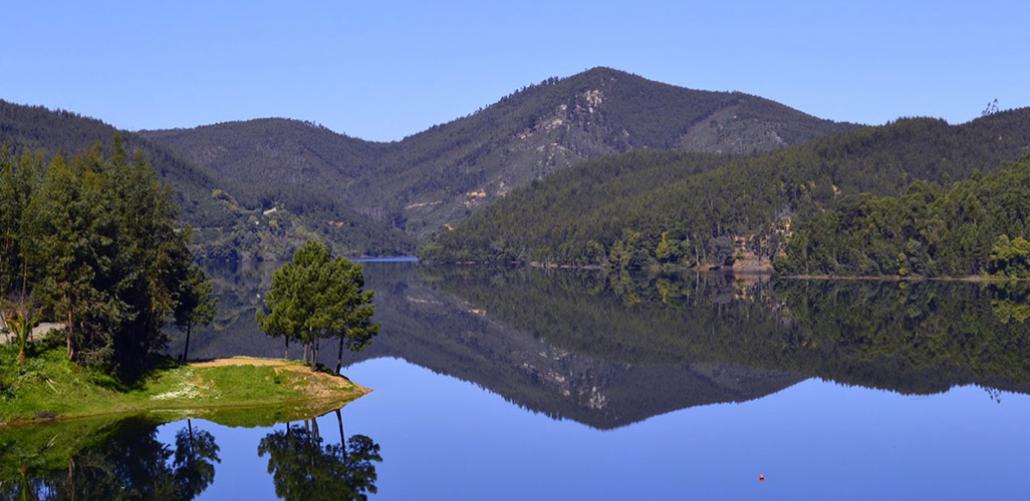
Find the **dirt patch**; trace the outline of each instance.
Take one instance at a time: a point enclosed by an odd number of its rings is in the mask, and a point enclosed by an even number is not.
[[[322,372],[315,372],[304,366],[287,365],[274,369],[277,374],[285,372],[293,373],[296,378],[294,381],[300,383],[297,387],[311,399],[321,399],[334,398],[340,395],[341,391],[347,392],[368,393],[367,389],[353,383],[344,377]]]

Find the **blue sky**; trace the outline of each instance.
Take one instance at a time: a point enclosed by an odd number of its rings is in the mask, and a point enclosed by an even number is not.
[[[1030,106],[1030,2],[867,1],[648,2],[554,1],[491,2],[368,1],[278,2],[240,1],[53,2],[5,1],[0,17],[0,99],[72,110],[129,129],[175,127],[267,116],[283,116],[315,121],[352,136],[381,140],[396,139],[475,110],[524,85],[602,65],[630,71],[652,79],[693,88],[742,91],[765,96],[821,117],[876,124],[901,116],[930,115],[961,123],[977,116],[989,100],[997,98],[1002,108]]]

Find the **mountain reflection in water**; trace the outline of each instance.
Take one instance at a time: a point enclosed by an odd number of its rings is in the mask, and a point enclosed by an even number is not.
[[[915,282],[804,281],[730,277],[716,274],[626,275],[595,272],[423,267],[410,263],[366,263],[367,284],[376,291],[377,319],[383,330],[366,351],[348,355],[346,374],[374,392],[317,418],[282,409],[160,416],[70,421],[51,425],[0,430],[0,499],[362,499],[367,496],[400,499],[655,499],[768,497],[781,499],[1028,498],[1022,459],[1030,443],[1024,420],[1030,409],[1030,305],[1027,285]],[[253,319],[274,264],[212,271],[220,304],[215,326],[191,339],[191,357],[210,358],[237,355],[282,356],[283,345],[259,333]],[[181,337],[172,332],[171,354],[181,351]]]
[[[722,402],[741,402],[769,395],[810,377],[909,394],[936,394],[958,385],[979,384],[990,394],[996,391],[1030,392],[1030,357],[1023,356],[1030,342],[1030,305],[1027,285],[929,282],[771,280],[757,277],[743,280],[720,274],[657,276],[568,271],[514,270],[467,267],[432,268],[412,264],[365,264],[368,283],[376,292],[377,320],[384,328],[369,350],[348,356],[348,363],[390,356],[479,385],[520,406],[561,419],[570,419],[601,429],[615,428],[678,409]],[[222,309],[213,332],[197,334],[192,356],[206,359],[237,354],[282,356],[282,346],[258,333],[253,316],[273,266],[217,271]]]

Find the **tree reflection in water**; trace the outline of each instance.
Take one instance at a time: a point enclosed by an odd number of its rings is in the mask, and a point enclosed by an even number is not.
[[[82,448],[67,457],[62,457],[62,445],[57,441],[74,439],[56,429],[48,443],[34,444],[31,439],[21,443],[16,438],[0,455],[4,462],[17,462],[17,478],[10,478],[8,464],[4,468],[4,478],[0,479],[0,499],[22,500],[67,499],[93,500],[102,499],[154,499],[161,500],[194,499],[214,481],[214,462],[219,462],[219,449],[212,434],[202,430],[194,430],[190,422],[176,434],[175,450],[156,439],[157,423],[143,418],[130,418],[93,431],[96,435],[105,437],[100,443]]]
[[[340,434],[340,444],[324,445],[316,420],[305,421],[303,425],[287,424],[286,429],[271,433],[262,439],[258,447],[259,457],[269,456],[268,471],[272,474],[276,495],[286,500],[350,499],[365,500],[368,493],[377,493],[375,483],[377,477],[374,463],[382,461],[379,445],[365,435],[356,435],[344,440],[341,415],[336,411]]]

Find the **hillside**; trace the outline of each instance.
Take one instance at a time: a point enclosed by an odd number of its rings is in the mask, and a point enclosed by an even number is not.
[[[67,155],[77,155],[98,142],[110,151],[114,135],[121,134],[128,150],[140,152],[160,176],[161,180],[173,189],[176,201],[182,209],[182,220],[194,228],[195,254],[203,258],[236,260],[252,258],[273,259],[287,257],[307,237],[320,236],[330,241],[339,253],[351,255],[374,255],[410,252],[413,247],[408,238],[399,231],[393,231],[341,206],[312,204],[308,206],[295,205],[281,207],[252,195],[245,183],[233,182],[237,172],[222,173],[210,170],[138,134],[119,130],[99,120],[64,111],[14,104],[0,100],[0,144],[13,149],[13,153],[41,150],[49,154],[63,152]]]
[[[241,203],[268,208],[278,203],[298,212],[335,209],[341,203],[339,192],[365,172],[370,170],[383,149],[381,145],[347,137],[310,123],[285,119],[259,119],[241,122],[228,122],[195,128],[142,132],[148,138],[169,148],[194,165],[204,165],[227,186]]]
[[[827,205],[842,196],[864,192],[882,195],[899,194],[916,180],[946,183],[995,169],[1001,162],[1019,159],[1030,151],[1030,107],[994,114],[955,127],[935,119],[905,119],[883,126],[858,129],[770,153],[733,158],[712,169],[703,157],[625,155],[598,162],[588,162],[513,193],[452,231],[445,231],[423,249],[424,256],[443,261],[533,261],[583,265],[601,263],[630,268],[658,265],[726,265],[744,251],[767,260],[781,249],[793,213],[806,207]]]
[[[946,190],[930,183],[916,182],[903,195],[879,197],[866,194],[844,197],[827,210],[816,210],[799,218],[785,255],[777,261],[777,270],[789,273],[801,274],[935,276],[995,275],[1016,278],[1030,276],[1030,179],[1030,159],[1007,165],[989,174],[956,183]]]
[[[24,106],[0,100],[0,144],[22,151],[42,150],[50,154],[63,152],[67,155],[73,155],[81,152],[98,142],[110,147],[115,134],[121,132],[128,150],[141,152],[159,174],[162,181],[174,187],[177,201],[182,209],[186,220],[196,226],[224,227],[231,224],[235,217],[210,196],[211,188],[214,184],[212,177],[206,169],[183,161],[173,155],[166,149],[136,134],[121,131],[99,120],[60,110],[52,110],[39,106]]]
[[[141,131],[142,135],[215,172],[232,177],[249,200],[287,204],[314,198],[322,204],[342,203],[381,222],[422,238],[446,224],[455,224],[514,189],[586,159],[638,149],[674,149],[683,151],[739,154],[771,150],[854,127],[815,118],[772,101],[742,93],[693,90],[656,82],[610,68],[595,68],[567,78],[552,78],[522,89],[474,113],[391,143],[369,143],[301,122],[277,119],[264,119],[169,131]]]

